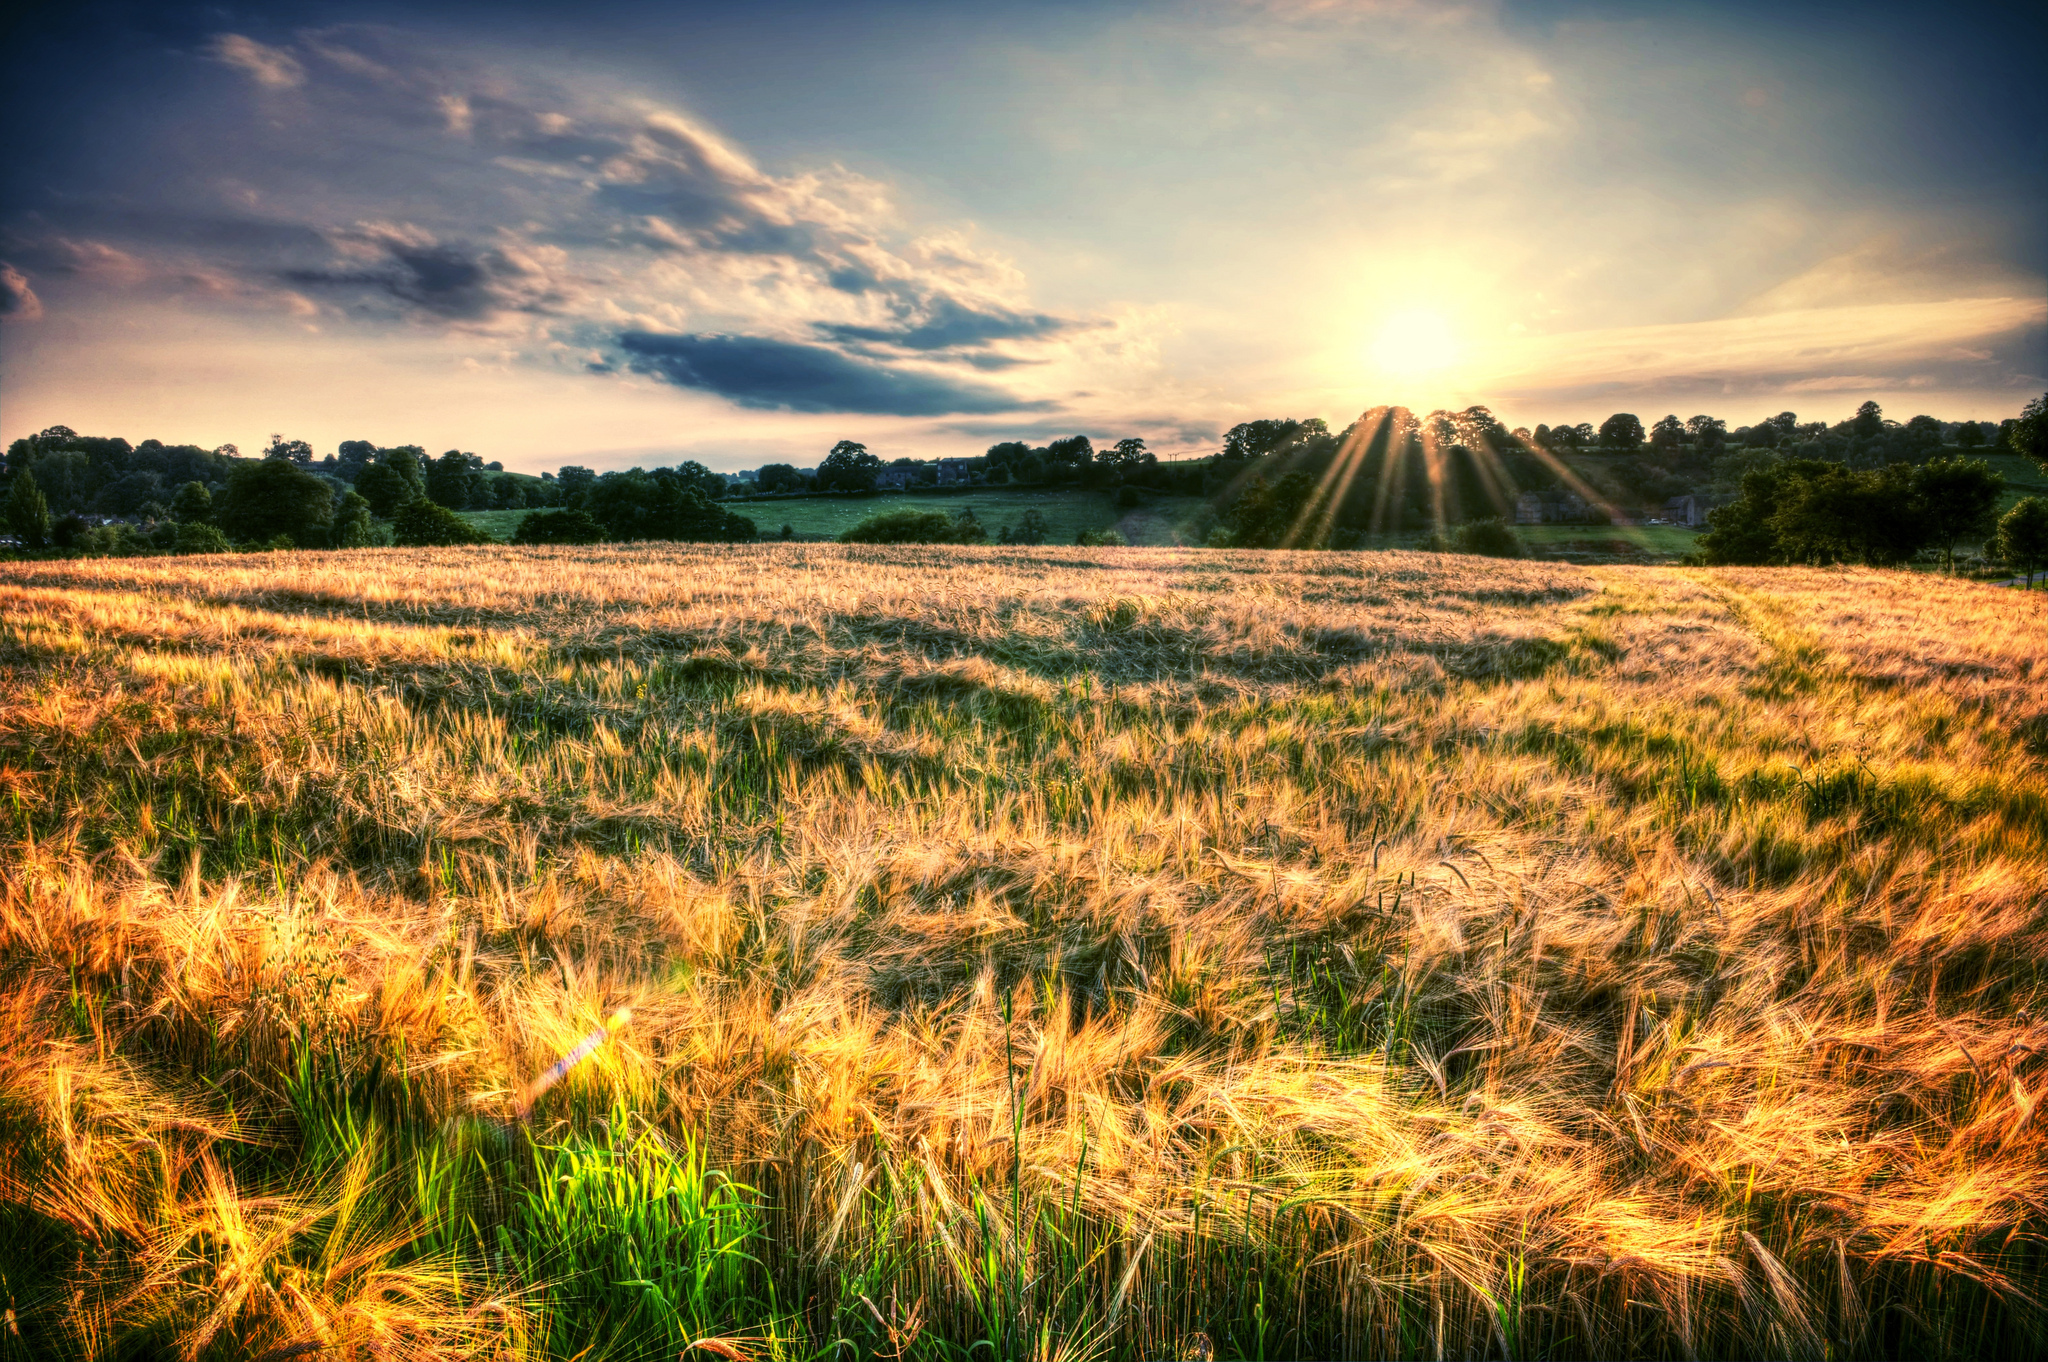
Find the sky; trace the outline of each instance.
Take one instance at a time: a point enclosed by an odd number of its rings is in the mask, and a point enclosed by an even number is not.
[[[2002,419],[2048,386],[2048,94],[2034,72],[2048,22],[2038,7],[1587,0],[1213,0],[1207,3],[497,3],[75,4],[23,7],[0,37],[0,441],[48,427],[255,450],[277,431],[329,450],[346,438],[469,450],[510,467],[811,464],[841,438],[888,457],[973,455],[997,440],[1141,436],[1165,456],[1201,454],[1247,418],[1321,416],[1338,428],[1372,406],[1489,406],[1511,425],[1711,413],[1742,426],[1779,411],[1837,421],[1871,398],[1893,416]]]

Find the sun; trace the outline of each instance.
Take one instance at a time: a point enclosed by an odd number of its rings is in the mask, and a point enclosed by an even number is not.
[[[1460,349],[1455,331],[1443,313],[1427,308],[1416,308],[1393,313],[1384,320],[1370,345],[1371,358],[1380,372],[1391,377],[1416,379],[1443,376],[1460,358]]]

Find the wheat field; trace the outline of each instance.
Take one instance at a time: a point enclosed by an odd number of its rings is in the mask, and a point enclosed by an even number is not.
[[[2037,1356],[2048,1343],[2048,1147],[2034,1109],[2048,1083],[2048,600],[1931,577],[1857,570],[1593,569],[1429,555],[778,546],[396,551],[0,564],[0,1355],[29,1357],[1422,1358]],[[603,1043],[528,1106],[533,1080],[611,1018]]]

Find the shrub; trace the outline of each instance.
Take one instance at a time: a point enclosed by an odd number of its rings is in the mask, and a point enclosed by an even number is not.
[[[981,543],[987,540],[986,531],[972,515],[971,509],[953,518],[942,512],[901,509],[873,514],[839,536],[841,543],[888,544],[913,543]]]
[[[1142,492],[1138,487],[1127,484],[1119,488],[1115,498],[1115,503],[1118,508],[1127,510],[1138,507],[1143,503],[1144,497]]]
[[[1123,546],[1126,542],[1122,535],[1112,527],[1096,531],[1083,530],[1077,534],[1074,542],[1078,546]]]
[[[393,517],[394,538],[397,544],[405,546],[439,546],[490,543],[491,539],[456,513],[425,498],[419,498],[401,507]]]
[[[604,542],[604,527],[582,510],[549,510],[532,512],[523,517],[513,534],[511,542],[524,545],[591,544]]]
[[[178,525],[173,550],[179,554],[205,554],[230,552],[231,546],[226,536],[213,525],[201,523],[187,523]]]
[[[1470,522],[1458,528],[1453,542],[1457,553],[1504,558],[1517,558],[1526,556],[1526,550],[1518,535],[1500,516]]]

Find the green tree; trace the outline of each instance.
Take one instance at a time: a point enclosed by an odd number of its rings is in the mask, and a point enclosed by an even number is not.
[[[1874,470],[1857,470],[1838,463],[1825,463],[1819,472],[1796,480],[1786,490],[1770,520],[1784,561],[1823,564],[1856,557],[1873,566],[1892,566],[1905,562],[1930,543],[1931,524],[1913,488],[1910,469],[1896,464]]]
[[[821,491],[864,492],[872,490],[883,463],[862,444],[847,440],[838,441],[816,471],[815,485]]]
[[[203,483],[193,480],[182,485],[174,495],[171,509],[173,518],[181,523],[204,523],[210,519],[212,511],[212,495]]]
[[[1983,428],[1980,423],[1973,420],[1967,420],[1959,424],[1954,442],[1960,448],[1973,449],[1982,447],[1986,442]]]
[[[1996,545],[2000,556],[2009,566],[2026,575],[2027,588],[2031,589],[2035,572],[2048,564],[2048,498],[2030,496],[2015,504],[1998,522]]]
[[[367,499],[353,489],[343,494],[335,512],[330,532],[330,541],[333,547],[342,549],[368,547],[376,542],[371,506]]]
[[[1963,540],[1987,538],[1994,530],[1996,511],[2006,480],[1982,460],[1955,456],[1934,458],[1913,471],[1911,483],[1925,521],[1928,542],[1942,551],[1946,568],[1952,572],[1955,545]]]
[[[13,477],[7,505],[7,525],[21,546],[30,550],[41,550],[48,546],[52,528],[48,505],[30,470],[24,468]]]
[[[1910,418],[1899,433],[1901,445],[1912,455],[1921,456],[1943,444],[1943,427],[1941,422],[1932,416],[1922,414]]]
[[[281,433],[274,433],[264,451],[263,459],[286,461],[303,467],[312,464],[314,452],[311,445],[306,441],[288,438]]]
[[[390,464],[379,462],[365,467],[356,480],[354,490],[363,497],[376,515],[389,519],[400,507],[420,496],[420,490],[414,487]]]
[[[1872,399],[1861,404],[1851,422],[1852,434],[1862,438],[1872,438],[1882,433],[1884,426],[1884,420],[1881,406]]]
[[[235,468],[215,509],[215,521],[230,538],[243,542],[268,543],[282,535],[301,547],[324,546],[333,517],[334,499],[326,481],[289,460],[268,458]]]
[[[1705,414],[1690,417],[1685,424],[1686,430],[1698,446],[1704,449],[1716,448],[1725,441],[1727,430],[1725,421]]]
[[[667,467],[648,471],[637,468],[603,475],[584,493],[581,508],[604,527],[607,537],[615,541],[663,540],[705,542],[742,542],[754,539],[758,532],[754,522],[707,500],[687,476]]]
[[[335,475],[352,483],[362,472],[376,460],[378,449],[372,442],[361,440],[349,440],[338,443]]]
[[[451,510],[463,510],[478,504],[485,497],[483,476],[474,455],[451,449],[433,461],[426,470],[426,496],[432,501]]]
[[[2048,392],[2041,397],[2030,401],[2006,434],[2009,449],[2035,461],[2044,471],[2048,471]]]
[[[1146,441],[1137,437],[1128,437],[1118,441],[1099,456],[1099,462],[1128,477],[1139,470],[1156,466],[1158,457],[1146,447]]]
[[[1598,434],[1600,442],[1604,447],[1633,449],[1639,446],[1645,438],[1644,428],[1638,417],[1629,413],[1616,413],[1601,424]]]
[[[765,464],[757,470],[756,487],[762,493],[795,492],[802,490],[803,476],[793,465],[785,463]]]
[[[1649,439],[1652,445],[1661,448],[1673,447],[1683,442],[1688,434],[1686,426],[1675,414],[1670,414],[1660,419],[1652,426]]]
[[[1739,476],[1740,495],[1732,502],[1708,512],[1709,530],[1695,542],[1703,561],[1715,565],[1760,565],[1787,562],[1774,518],[1783,499],[1804,480],[1834,466],[1813,460],[1785,460],[1755,451],[1736,451],[1722,458]]]
[[[605,537],[603,527],[586,512],[572,509],[557,509],[532,512],[523,517],[513,534],[511,542],[524,545],[591,544],[602,542]]]
[[[395,543],[404,546],[454,546],[491,543],[491,537],[477,529],[457,513],[423,496],[399,508],[392,518]]]

